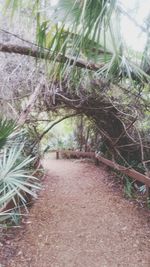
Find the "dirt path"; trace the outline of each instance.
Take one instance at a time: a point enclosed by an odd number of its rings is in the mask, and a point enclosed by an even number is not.
[[[107,185],[107,178],[108,173],[102,168],[98,168],[91,163],[84,163],[66,160],[57,160],[48,157],[44,162],[45,169],[48,169],[49,175],[46,179],[44,188],[39,199],[32,208],[30,217],[21,238],[17,236],[12,245],[17,249],[17,253],[12,257],[7,266],[12,267],[118,267],[150,267],[150,229],[148,223],[148,215],[144,217],[144,213],[135,207],[135,205],[120,197],[118,193],[113,192],[112,187]]]

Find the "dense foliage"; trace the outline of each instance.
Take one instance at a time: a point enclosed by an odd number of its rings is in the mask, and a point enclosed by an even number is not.
[[[23,135],[14,128],[16,128],[15,123],[9,120],[5,120],[1,119],[0,122],[0,223],[4,222],[11,223],[14,221],[14,218],[19,218],[23,210],[21,211],[22,206],[26,207],[27,203],[28,205],[27,196],[36,197],[36,192],[39,188],[38,179],[32,176],[31,162],[35,159],[29,156],[25,156],[24,143],[19,141],[19,135]]]

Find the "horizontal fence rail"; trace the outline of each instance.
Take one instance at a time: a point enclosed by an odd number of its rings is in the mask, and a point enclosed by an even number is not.
[[[100,162],[120,172],[121,173],[125,174],[130,177],[136,180],[141,182],[147,186],[149,189],[150,187],[150,178],[147,176],[137,171],[132,168],[128,168],[118,164],[114,162],[103,157],[97,153],[93,152],[85,152],[66,150],[62,150],[60,151],[56,151],[56,158],[59,159],[60,155],[65,155],[69,158],[74,157],[74,156],[78,158],[82,157],[85,158],[90,158],[94,159],[96,163]]]

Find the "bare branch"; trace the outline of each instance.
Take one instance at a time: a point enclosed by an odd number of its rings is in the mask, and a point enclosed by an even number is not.
[[[42,84],[42,79],[40,83],[39,81],[39,83],[32,94],[30,95],[27,106],[24,108],[20,115],[18,123],[19,125],[23,125],[25,122],[29,113],[31,112],[32,107],[33,107],[36,100],[39,94],[39,92],[41,88]]]
[[[52,125],[48,127],[40,136],[38,141],[40,141],[44,136],[46,134],[57,124],[66,119],[79,115],[79,113],[72,113],[74,114],[70,114],[63,117],[52,124],[50,124]]]
[[[135,119],[131,122],[127,128],[124,126],[124,129],[120,135],[117,139],[114,144],[114,146],[118,143],[122,136],[123,137],[126,133],[127,135],[127,132],[133,125],[137,119],[137,118],[138,117],[134,118]]]
[[[12,53],[29,56],[36,58],[45,59],[53,61],[54,59],[54,55],[52,58],[51,52],[50,50],[44,49],[40,49],[27,46],[23,46],[11,44],[6,44],[0,43],[0,52],[8,53]],[[81,68],[85,68],[89,70],[96,71],[97,71],[101,68],[104,67],[104,64],[96,64],[89,62],[87,62],[81,59],[76,60],[76,58],[74,57],[68,57],[61,54],[57,54],[57,59],[55,58],[56,61],[62,63],[70,62],[69,63],[70,65],[74,65]]]
[[[35,147],[37,143],[41,143],[40,142],[45,135],[56,125],[62,121],[69,118],[79,115],[81,113],[75,113],[67,115],[56,121],[47,128],[38,138],[38,140],[36,140],[33,144],[31,148],[31,152],[32,151],[34,147]]]

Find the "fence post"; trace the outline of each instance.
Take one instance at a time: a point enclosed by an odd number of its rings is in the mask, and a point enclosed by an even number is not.
[[[150,199],[150,187],[146,185],[146,195],[147,199]]]
[[[99,161],[97,157],[94,158],[95,162],[95,165],[98,166],[99,166]]]
[[[95,165],[98,166],[99,166],[99,161],[97,157],[97,153],[95,151],[94,162],[95,160]]]
[[[56,151],[56,159],[59,159],[59,151]]]

